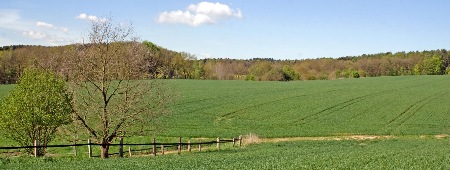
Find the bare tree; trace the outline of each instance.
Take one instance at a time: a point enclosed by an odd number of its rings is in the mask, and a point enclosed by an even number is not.
[[[91,27],[91,31],[88,35],[87,43],[79,44],[76,49],[75,55],[70,59],[71,61],[69,78],[74,86],[72,86],[74,91],[74,105],[75,113],[74,118],[77,124],[87,130],[88,134],[100,144],[101,154],[101,158],[108,158],[108,152],[110,143],[116,138],[141,132],[147,129],[154,118],[166,112],[165,106],[169,99],[166,87],[162,85],[163,81],[145,79],[148,77],[145,73],[146,68],[144,60],[149,50],[133,36],[133,30],[131,26],[123,26],[123,24],[113,25],[110,19],[106,20],[92,22]]]

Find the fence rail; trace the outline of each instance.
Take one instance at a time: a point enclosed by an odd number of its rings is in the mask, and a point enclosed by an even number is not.
[[[218,138],[214,141],[204,142],[191,142],[190,140],[187,142],[181,142],[181,137],[179,138],[179,142],[169,143],[164,143],[156,142],[155,137],[151,143],[123,143],[123,138],[120,138],[120,144],[109,144],[109,146],[119,146],[119,153],[113,153],[108,155],[114,155],[119,154],[119,157],[123,157],[123,150],[124,146],[152,146],[151,148],[145,149],[133,150],[129,147],[127,151],[131,157],[132,152],[148,150],[152,149],[152,154],[156,156],[158,148],[159,147],[162,155],[166,154],[165,153],[165,147],[173,147],[177,146],[178,154],[180,154],[183,146],[187,146],[187,149],[190,153],[193,145],[198,145],[198,150],[201,151],[202,149],[202,145],[208,145],[217,144],[217,149],[220,150],[220,144],[225,143],[233,143],[233,146],[235,146],[237,141],[240,148],[242,145],[242,135],[237,138],[229,139],[227,140]],[[0,147],[0,150],[24,149],[34,149],[34,157],[38,157],[39,153],[38,152],[38,148],[56,148],[71,147],[84,146],[88,146],[89,157],[95,157],[92,154],[92,146],[102,146],[102,144],[95,143],[91,143],[89,139],[87,143],[79,144],[71,144],[49,145],[39,145],[39,141],[35,140],[34,146],[18,146]],[[74,151],[76,156],[76,148]]]

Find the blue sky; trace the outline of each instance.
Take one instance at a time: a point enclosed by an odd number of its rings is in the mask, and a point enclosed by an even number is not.
[[[79,42],[82,36],[89,32],[89,22],[111,16],[114,22],[132,22],[137,35],[143,40],[148,40],[171,50],[188,52],[199,57],[250,59],[251,58],[297,59],[327,57],[336,57],[387,52],[445,49],[450,48],[450,9],[450,1],[446,0],[289,0],[247,0],[243,1],[231,0],[216,1],[142,0],[121,1],[117,0],[4,0],[0,6],[0,46],[18,44],[47,45],[62,45]]]

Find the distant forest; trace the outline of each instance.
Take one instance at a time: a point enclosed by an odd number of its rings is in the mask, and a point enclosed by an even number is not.
[[[326,80],[346,78],[372,77],[381,76],[422,75],[441,75],[450,73],[450,55],[448,50],[442,49],[427,51],[396,52],[394,53],[390,52],[374,54],[365,54],[358,56],[349,56],[337,58],[327,58],[292,60],[275,60],[271,58],[255,58],[247,60],[229,59],[225,58],[211,59],[197,59],[194,55],[184,52],[176,52],[156,45],[149,41],[145,41],[141,44],[147,47],[148,51],[145,64],[147,69],[142,71],[148,73],[149,78],[168,79],[197,79],[222,80],[279,81],[306,80]],[[50,69],[63,75],[65,75],[69,72],[65,58],[76,56],[77,48],[81,44],[75,44],[71,45],[51,47],[41,46],[17,45],[0,47],[0,84],[10,84],[15,83],[26,68],[34,67]]]

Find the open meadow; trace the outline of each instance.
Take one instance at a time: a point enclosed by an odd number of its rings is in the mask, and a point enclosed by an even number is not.
[[[450,133],[450,86],[450,78],[446,76],[403,76],[319,81],[266,82],[242,81],[178,80],[168,80],[168,84],[178,91],[174,101],[170,106],[172,113],[159,119],[161,131],[157,132],[156,137],[169,141],[182,135],[183,140],[204,138],[213,139],[217,137],[230,138],[252,133],[259,137],[259,142],[241,148],[228,146],[220,151],[212,150],[201,152],[183,153],[179,156],[175,154],[154,157],[148,156],[118,159],[114,158],[106,160],[69,155],[71,148],[49,150],[52,155],[65,155],[34,159],[26,156],[0,158],[0,169],[13,169],[19,166],[24,169],[35,169],[37,164],[41,169],[145,169],[150,167],[160,169],[236,169],[240,168],[261,169],[426,169],[449,169],[450,143],[448,134]],[[153,136],[128,138],[126,143],[148,143]],[[0,97],[4,96],[12,86],[1,85]],[[1,140],[0,145],[12,145],[6,140]],[[356,136],[363,136],[363,138],[351,138]]]
[[[401,76],[399,77],[385,77],[320,81],[264,82],[234,81],[213,81],[171,80],[172,84],[179,90],[179,99],[173,104],[171,116],[164,119],[164,132],[160,135],[169,136],[216,137],[231,137],[241,134],[253,133],[265,138],[311,136],[334,136],[360,134],[369,135],[400,135],[447,134],[450,130],[450,106],[448,102],[450,98],[450,78],[446,76]]]
[[[104,160],[97,158],[77,158],[69,157],[57,158],[53,157],[35,158],[16,158],[0,159],[0,169],[446,169],[450,168],[450,152],[449,141],[444,139],[423,138],[421,139],[407,139],[401,139],[358,141],[349,140],[343,141],[306,141],[271,143],[265,143],[256,145],[252,145],[239,149],[229,149],[218,152],[195,152],[187,154],[177,155],[170,155],[154,157],[150,156],[127,158],[113,158]]]

